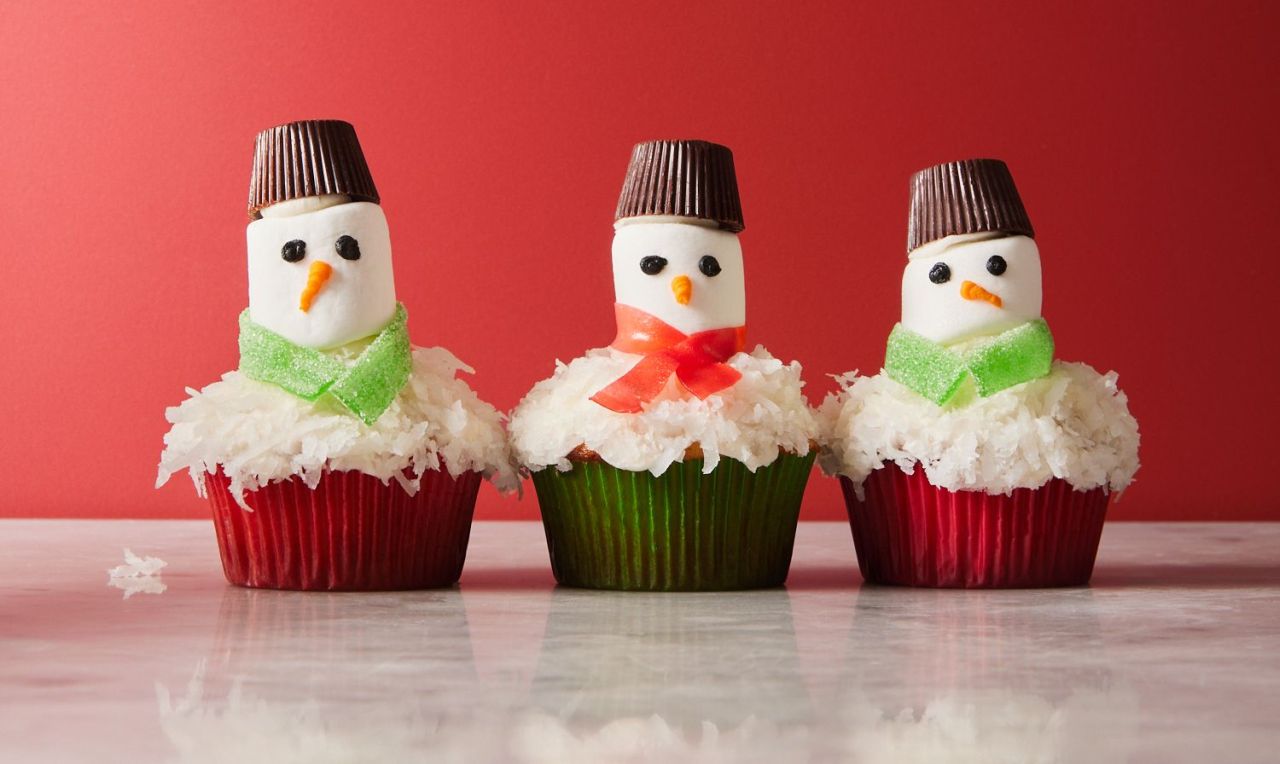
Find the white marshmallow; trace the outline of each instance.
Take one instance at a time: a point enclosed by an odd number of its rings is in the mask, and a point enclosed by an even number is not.
[[[380,205],[367,202],[355,202],[317,209],[283,217],[265,213],[263,218],[251,222],[247,228],[250,318],[296,344],[317,349],[330,349],[378,333],[391,319],[397,306],[388,225]],[[316,295],[308,311],[300,309],[300,300],[312,263],[323,261],[333,268],[331,276]],[[349,261],[339,256],[334,243],[345,234],[357,240],[361,258]],[[306,243],[305,257],[297,262],[286,262],[281,255],[285,243],[296,239]]]
[[[714,223],[691,218],[667,216],[625,218],[616,224],[612,250],[616,302],[648,312],[686,334],[712,329],[742,326],[745,322],[745,279],[741,246],[737,235],[717,228]],[[671,282],[681,275],[687,276],[693,286],[688,304],[678,303]],[[651,275],[641,271],[640,261],[649,256],[665,257],[667,264],[659,273]],[[711,278],[699,271],[699,261],[706,256],[714,257],[722,270]]]
[[[910,253],[902,284],[902,324],[907,328],[945,346],[978,337],[995,335],[1041,316],[1042,304],[1041,264],[1036,243],[1029,237],[982,233],[949,236],[923,245]],[[962,285],[969,280],[1001,299],[1001,307],[981,299],[967,299],[962,296]],[[939,263],[945,263],[950,270],[950,277],[945,283],[935,284],[929,278],[930,271]],[[988,273],[987,263],[994,256],[1002,257],[1008,266],[1002,275]]]
[[[279,202],[263,208],[258,213],[263,217],[289,217],[312,212],[350,202],[350,197],[344,194],[322,194],[322,195],[302,197]]]

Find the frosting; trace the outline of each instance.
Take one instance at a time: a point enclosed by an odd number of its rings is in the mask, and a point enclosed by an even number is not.
[[[315,298],[332,275],[333,271],[332,266],[320,259],[312,262],[308,270],[307,280],[299,299],[299,309],[304,312],[308,312]]]
[[[824,449],[819,460],[825,472],[849,477],[859,488],[870,472],[891,461],[910,474],[921,463],[931,484],[951,490],[976,490],[1006,494],[1017,488],[1037,488],[1053,478],[1062,478],[1079,491],[1102,486],[1114,491],[1124,491],[1138,468],[1138,424],[1130,413],[1114,372],[1101,375],[1086,364],[1055,362],[1048,375],[982,398],[977,396],[970,380],[947,406],[939,406],[886,376],[859,377],[856,372],[837,378],[843,390],[826,398],[819,411]]]
[[[250,316],[254,321],[297,345],[319,349],[335,348],[376,333],[390,321],[396,308],[396,300],[388,225],[380,205],[367,202],[352,202],[285,216],[271,215],[249,223],[247,230]],[[344,236],[356,241],[358,257],[351,260],[341,254],[339,245]],[[302,249],[304,256],[291,261],[285,257],[286,247],[292,258]],[[300,199],[275,205],[265,211],[304,200]],[[350,243],[343,242],[345,251],[351,255]]]
[[[807,455],[811,440],[817,437],[817,423],[803,395],[800,364],[785,364],[758,346],[753,352],[733,354],[725,363],[742,376],[735,385],[702,399],[689,395],[673,376],[661,393],[639,413],[616,413],[592,401],[591,397],[635,367],[644,357],[609,348],[596,349],[566,365],[558,362],[554,377],[537,383],[513,411],[509,427],[512,449],[521,464],[535,471],[552,466],[564,471],[572,468],[567,455],[580,445],[597,452],[605,462],[620,469],[661,474],[673,463],[683,460],[686,449],[697,443],[703,451],[703,472],[711,472],[722,456],[741,461],[752,471],[773,462],[782,451]]]
[[[738,236],[689,218],[657,216],[650,218],[627,218],[615,225],[612,254],[616,302],[642,310],[686,334],[721,328],[742,326],[746,319],[743,256]]]
[[[166,437],[157,480],[157,488],[176,472],[187,469],[203,495],[202,474],[222,468],[231,480],[231,491],[237,496],[271,482],[298,475],[313,489],[325,470],[356,470],[387,481],[394,479],[413,495],[424,471],[444,467],[454,477],[470,470],[480,471],[502,490],[515,490],[519,485],[502,430],[502,414],[481,400],[456,373],[473,371],[443,348],[414,349],[412,376],[379,419],[366,427],[327,392],[313,402],[235,371],[199,391],[188,389],[189,399],[165,412],[172,427]],[[359,341],[330,354],[344,363],[353,364],[369,343]]]
[[[930,242],[914,250],[904,271],[902,287],[902,326],[930,340],[946,345],[977,337],[997,334],[1041,316],[1042,303],[1041,268],[1037,246],[1030,237],[982,233],[950,236]]]

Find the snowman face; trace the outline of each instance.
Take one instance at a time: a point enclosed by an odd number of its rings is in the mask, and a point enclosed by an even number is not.
[[[379,204],[354,202],[288,216],[265,216],[248,224],[249,313],[252,320],[299,345],[319,349],[330,349],[377,333],[392,319],[396,305],[388,224]]]
[[[1042,304],[1041,268],[1037,245],[1028,237],[984,233],[950,236],[924,245],[912,252],[904,273],[902,289],[902,323],[906,328],[944,345],[999,333],[1040,317]]]
[[[737,235],[690,218],[654,217],[624,219],[617,224],[612,249],[616,302],[648,312],[686,334],[712,329],[742,326],[745,322],[745,284],[741,246]]]

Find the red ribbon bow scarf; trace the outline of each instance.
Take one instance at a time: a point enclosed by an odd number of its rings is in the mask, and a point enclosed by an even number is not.
[[[745,326],[709,330],[687,335],[647,312],[622,304],[615,304],[618,333],[611,347],[624,352],[646,356],[624,375],[594,395],[591,400],[611,410],[621,413],[635,413],[659,394],[673,374],[690,393],[701,399],[734,385],[741,377],[741,373],[723,362],[745,346]]]

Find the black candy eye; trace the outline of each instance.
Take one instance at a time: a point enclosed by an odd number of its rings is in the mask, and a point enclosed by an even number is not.
[[[714,256],[706,255],[699,260],[698,267],[703,274],[708,277],[713,277],[719,274],[722,270],[718,261]]]
[[[942,262],[938,262],[931,267],[928,276],[930,281],[935,284],[942,284],[948,282],[951,276],[951,271],[948,265]]]
[[[281,256],[287,262],[293,263],[300,261],[305,257],[306,251],[306,245],[305,241],[299,240],[292,240],[285,243],[281,250]]]
[[[357,240],[348,235],[343,235],[336,240],[335,244],[335,248],[340,257],[346,260],[352,261],[360,259],[361,255],[359,246]]]
[[[646,256],[640,260],[640,267],[643,272],[648,275],[655,275],[661,272],[668,263],[667,259],[660,256]]]
[[[991,274],[997,276],[1002,275],[1007,269],[1007,263],[1005,259],[997,254],[988,259],[986,266],[987,271]]]

